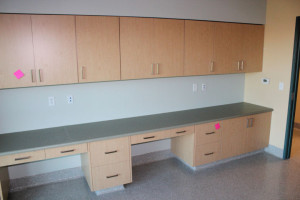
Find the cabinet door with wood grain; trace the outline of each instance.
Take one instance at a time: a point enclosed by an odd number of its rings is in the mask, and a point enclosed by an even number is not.
[[[183,68],[184,46],[184,20],[164,19],[154,19],[154,55],[155,73],[156,77],[166,77],[179,76],[183,76]]]
[[[241,63],[240,61],[242,57],[242,46],[243,42],[242,31],[242,24],[226,23],[219,23],[215,23],[214,36],[214,72],[218,74],[235,73],[241,73]]]
[[[201,21],[185,20],[185,54],[184,59],[185,57],[184,68],[184,76],[198,75],[213,74],[214,70],[213,55],[213,35],[214,23],[212,22]]]
[[[223,132],[221,145],[222,147],[222,159],[224,159],[236,156],[245,153],[246,135],[246,124],[247,120],[246,117],[240,117],[238,118],[231,119],[225,120],[223,122]]]
[[[31,23],[30,15],[3,14],[0,14],[0,88],[7,88],[36,86],[35,77],[35,72],[32,40]],[[20,70],[20,76],[16,77],[14,74],[16,71]]]
[[[262,149],[268,146],[269,142],[270,132],[271,116],[272,112],[267,112],[269,113],[265,113],[253,115],[247,117],[246,140],[246,152],[250,152]]]
[[[78,62],[79,82],[94,82],[99,81],[120,80],[120,61],[119,38],[119,17],[91,16],[76,16],[76,34],[77,46]]]
[[[63,84],[74,83],[78,82],[77,73],[76,45],[75,34],[75,16],[57,15],[32,15],[32,28],[34,49],[35,63],[38,77],[37,85],[46,85]]]
[[[261,72],[262,70],[263,55],[264,35],[264,26],[262,25],[250,25],[246,24],[241,26],[243,26],[243,49],[242,53],[243,53],[241,64],[243,68],[244,72]]]
[[[121,61],[121,80],[132,79],[151,78],[155,77],[153,57],[153,40],[154,42],[153,18],[146,18],[124,17],[120,17],[120,39]]]

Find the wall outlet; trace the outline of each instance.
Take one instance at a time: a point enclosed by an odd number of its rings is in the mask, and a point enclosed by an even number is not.
[[[281,90],[281,92],[284,88],[284,83],[283,82],[279,82],[279,90]]]
[[[72,95],[68,95],[70,96],[67,96],[67,103],[69,104],[73,104],[73,100],[74,100]]]
[[[52,95],[51,97],[48,97],[48,105],[51,106],[55,106],[55,99]]]
[[[197,84],[195,83],[193,83],[192,87],[192,91],[195,92],[197,92]]]
[[[207,85],[206,84],[202,84],[202,89],[201,87],[202,92],[205,92],[207,89]]]

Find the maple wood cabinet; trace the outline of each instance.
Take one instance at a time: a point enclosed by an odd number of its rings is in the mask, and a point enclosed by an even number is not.
[[[0,88],[6,88],[23,87],[103,81],[183,76],[199,75],[256,72],[262,71],[264,25],[258,25],[187,20],[128,17],[82,16],[60,15],[34,15],[0,14],[0,51]],[[25,76],[19,78],[15,77],[14,73],[20,69]]]
[[[35,74],[33,74],[35,69],[34,63],[33,48],[32,40],[31,23],[30,15],[1,14],[0,17],[0,88],[8,88],[21,87],[36,86],[36,83],[33,78],[34,78]],[[14,74],[17,70],[22,70],[24,76],[18,80]]]
[[[183,64],[184,42],[184,20],[161,19],[147,18],[120,17],[120,32],[121,66],[121,79],[128,79],[151,78],[177,76],[183,76]]]
[[[195,125],[195,134],[186,135],[172,139],[171,144],[171,151],[179,158],[189,165],[194,167],[200,165],[206,164],[220,160],[233,157],[262,149],[268,146],[269,142],[270,127],[271,121],[271,112],[270,112],[242,117],[234,118],[226,120],[207,123],[203,124]]]
[[[262,71],[263,39],[264,35],[264,25],[252,25],[232,23],[195,21],[187,20],[185,22],[185,58],[184,75],[194,75],[217,74],[239,73],[246,72],[257,72]]]
[[[77,48],[78,70],[78,76],[79,82],[94,82],[99,81],[120,80],[120,61],[119,38],[119,17],[90,16],[76,16],[76,30]]]
[[[34,48],[35,64],[37,72],[37,85],[46,85],[63,84],[74,83],[78,82],[77,75],[77,61],[76,54],[75,31],[75,16],[57,15],[31,15],[32,23],[33,42]]]

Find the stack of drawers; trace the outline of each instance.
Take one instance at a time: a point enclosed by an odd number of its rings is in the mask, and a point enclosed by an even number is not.
[[[221,143],[222,127],[222,123],[220,122],[213,122],[211,123],[202,124],[198,125],[195,125],[195,166],[205,164],[216,161],[220,159],[221,159]],[[220,127],[217,127],[219,123]]]
[[[93,142],[89,143],[91,178],[92,176],[90,187],[92,184],[92,190],[95,191],[112,187],[125,184],[132,182],[132,176],[131,157],[129,137],[120,138],[109,140]]]

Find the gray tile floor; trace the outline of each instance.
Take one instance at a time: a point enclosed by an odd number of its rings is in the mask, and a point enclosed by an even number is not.
[[[105,200],[148,200],[152,199],[161,200],[234,200],[295,200],[300,199],[300,164],[292,160],[282,160],[265,153],[260,153],[255,155],[193,172],[175,158],[138,166],[133,168],[133,183],[126,185],[126,189],[124,190],[98,196],[91,192],[83,178],[52,184],[37,187],[9,194],[9,200],[94,200],[98,199]]]

